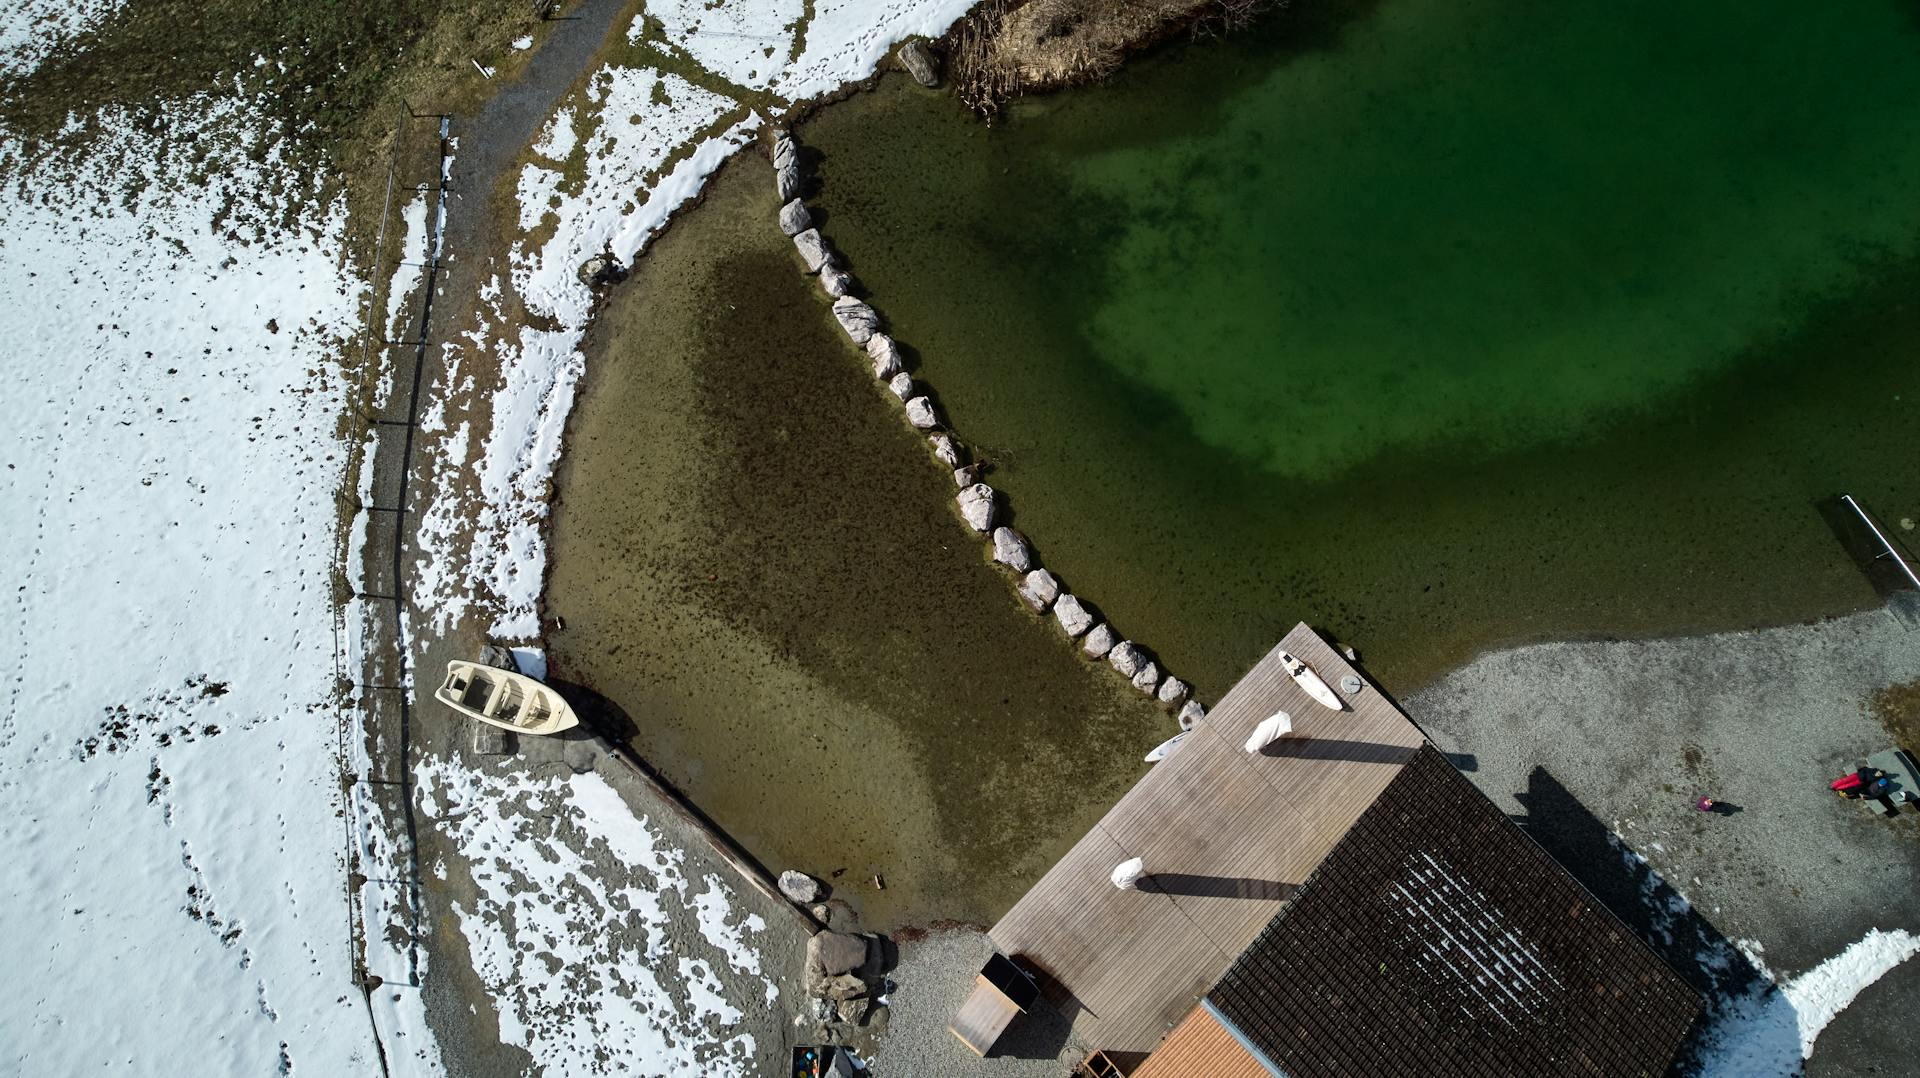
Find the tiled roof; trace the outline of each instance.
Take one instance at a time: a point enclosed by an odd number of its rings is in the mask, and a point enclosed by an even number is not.
[[[1208,996],[1218,1010],[1274,1063],[1294,1078],[1328,1075],[1580,1075],[1661,1078],[1702,1006],[1700,999],[1682,980],[1430,746],[1423,747],[1382,792],[1296,895],[1233,964]]]

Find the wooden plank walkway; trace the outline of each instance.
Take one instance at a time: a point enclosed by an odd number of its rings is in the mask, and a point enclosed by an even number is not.
[[[1290,650],[1334,686],[1356,670],[1305,624],[1297,626],[1244,677],[1168,759],[1156,765],[990,932],[999,949],[1035,972],[1048,996],[1088,1046],[1116,1052],[1149,1052],[1172,1030],[1280,909],[1425,740],[1417,728],[1369,682],[1339,714],[1312,700],[1287,676],[1276,655]],[[1255,756],[1243,751],[1253,727],[1279,709],[1291,714],[1295,732]],[[1120,891],[1107,878],[1115,865],[1138,855],[1151,876],[1136,890]]]

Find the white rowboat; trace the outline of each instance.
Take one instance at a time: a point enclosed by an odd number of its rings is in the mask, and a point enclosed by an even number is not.
[[[1345,710],[1344,704],[1324,680],[1301,660],[1282,649],[1278,655],[1286,671],[1299,686],[1318,702],[1330,709],[1337,711]]]
[[[448,662],[446,679],[436,691],[436,698],[456,711],[485,723],[515,732],[544,735],[557,733],[577,725],[578,719],[572,709],[553,689],[530,677],[515,672],[466,661],[457,660]]]

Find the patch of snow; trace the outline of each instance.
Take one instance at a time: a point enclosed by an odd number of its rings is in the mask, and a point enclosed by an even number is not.
[[[561,107],[545,126],[541,139],[533,145],[533,153],[557,162],[563,162],[571,155],[577,143],[577,136],[574,125],[575,113],[573,107]]]
[[[1707,1012],[1697,1036],[1696,1078],[1799,1078],[1821,1032],[1861,993],[1892,969],[1920,952],[1920,937],[1901,929],[1885,931],[1876,928],[1832,958],[1798,976],[1783,980],[1768,968],[1760,941],[1714,939],[1701,942],[1694,958],[1712,981],[1706,996]],[[1640,883],[1642,902],[1653,915],[1653,929],[1671,947],[1693,905],[1616,834],[1608,837]]]
[[[772,81],[772,90],[794,100],[810,99],[832,91],[846,83],[867,77],[886,59],[894,44],[913,36],[937,37],[943,34],[973,6],[974,0],[910,0],[877,10],[871,0],[816,0],[813,17],[805,29],[805,50]]]
[[[0,11],[0,78],[24,78],[36,70],[47,56],[105,20],[121,7],[125,0],[8,0]]]
[[[685,53],[701,67],[736,84],[758,90],[765,89],[786,64],[795,31],[804,16],[804,0],[758,0],[750,4],[714,4],[706,0],[653,0],[631,26],[627,34],[629,42],[643,41],[648,20],[657,20],[664,29],[666,40]]]
[[[753,1036],[732,1031],[744,1014],[716,975],[716,962],[755,972],[763,959],[751,939],[765,924],[732,914],[730,893],[716,877],[706,876],[707,891],[690,900],[684,854],[635,814],[604,779],[593,772],[546,778],[476,772],[453,762],[423,760],[416,769],[423,801],[467,862],[480,899],[471,907],[456,903],[454,910],[479,975],[496,1004],[502,1040],[527,1049],[541,1075],[703,1075],[748,1072],[754,1064]],[[673,932],[672,925],[693,902],[704,940]],[[705,931],[710,918],[723,929],[721,944]]]
[[[353,823],[341,796],[337,749],[347,714],[336,684],[339,639],[358,630],[334,621],[335,503],[350,448],[334,432],[347,392],[338,358],[368,296],[364,285],[343,279],[345,207],[319,207],[286,228],[277,192],[301,183],[270,145],[221,156],[214,181],[197,181],[121,111],[94,115],[103,132],[78,169],[102,160],[144,185],[136,204],[33,174],[17,141],[0,142],[0,293],[15,298],[0,314],[12,361],[0,394],[8,413],[0,478],[13,554],[5,567],[13,664],[0,726],[0,840],[9,862],[0,886],[11,989],[0,1002],[8,1067],[21,1073],[366,1074],[379,1069],[366,1006],[352,986],[344,856]],[[169,144],[249,148],[256,103],[208,95],[160,109]],[[401,1074],[438,1069],[415,991],[373,1003]]]

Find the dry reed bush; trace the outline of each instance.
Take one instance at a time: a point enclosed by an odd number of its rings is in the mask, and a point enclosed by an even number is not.
[[[965,104],[991,119],[1001,103],[1023,94],[1100,80],[1116,71],[1129,51],[1151,44],[1180,29],[1235,28],[1265,6],[1264,0],[1026,0],[989,0],[975,8],[952,35],[948,49],[954,83]]]

